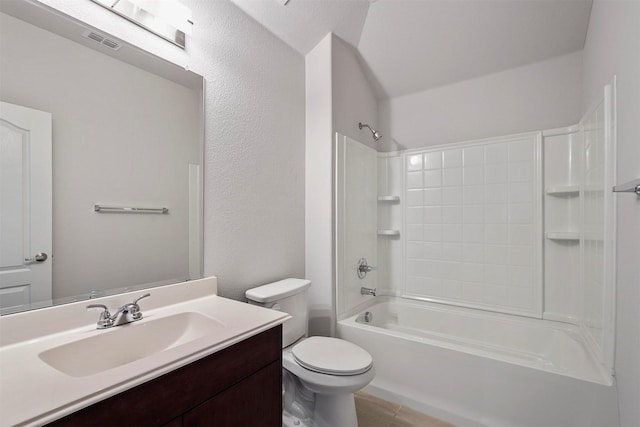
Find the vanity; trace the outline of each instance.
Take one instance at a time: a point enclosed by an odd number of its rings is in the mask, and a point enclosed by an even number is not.
[[[152,295],[140,303],[144,318],[133,323],[102,330],[96,328],[97,313],[86,309],[86,301],[0,317],[0,424],[4,426],[23,425],[81,426],[98,425],[193,426],[203,425],[281,426],[282,323],[290,317],[285,313],[266,309],[217,296],[216,277],[202,279],[148,290]],[[143,294],[145,290],[93,300],[109,307],[118,307]]]
[[[281,422],[281,365],[279,344],[281,340],[281,327],[278,326],[204,358],[65,417],[47,425],[54,426],[66,426],[113,425],[114,421],[118,423],[140,426],[213,426],[217,425],[268,426],[279,426]]]

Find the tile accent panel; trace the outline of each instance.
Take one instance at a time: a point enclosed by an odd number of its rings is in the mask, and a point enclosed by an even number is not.
[[[404,154],[405,174],[405,271],[404,296],[429,299],[454,304],[539,317],[542,305],[541,254],[540,133],[531,134],[410,151]]]

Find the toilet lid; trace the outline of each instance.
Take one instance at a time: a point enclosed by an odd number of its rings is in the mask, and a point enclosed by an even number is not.
[[[371,368],[373,360],[371,355],[366,351],[358,346],[344,340],[328,337],[310,337],[299,343],[294,346],[291,351],[296,362],[305,368],[317,372],[334,375],[356,375],[367,371]]]

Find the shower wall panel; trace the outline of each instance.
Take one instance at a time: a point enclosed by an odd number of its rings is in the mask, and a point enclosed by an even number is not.
[[[615,292],[614,254],[615,246],[614,234],[615,230],[615,217],[612,188],[615,177],[615,157],[614,90],[612,85],[607,85],[600,101],[582,120],[584,136],[584,188],[583,201],[584,205],[583,242],[583,326],[595,350],[606,369],[611,370],[613,365],[615,310],[614,298]]]
[[[376,266],[377,262],[377,152],[361,143],[336,132],[335,152],[336,172],[336,261],[336,300],[337,314],[341,315],[375,297],[360,294],[360,287],[377,288],[377,271],[370,272],[362,279],[358,278],[357,267],[360,258],[365,258],[369,265]]]
[[[531,133],[501,138],[496,138],[404,152],[404,220],[405,263],[403,296],[536,317],[540,317],[542,312],[540,166],[541,133]]]

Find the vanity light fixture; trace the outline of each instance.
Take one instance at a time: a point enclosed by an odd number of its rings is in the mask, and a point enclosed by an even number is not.
[[[193,24],[192,17],[192,11],[177,0],[90,0],[126,19],[172,43],[182,48],[185,48],[185,44],[186,34],[190,35]]]

